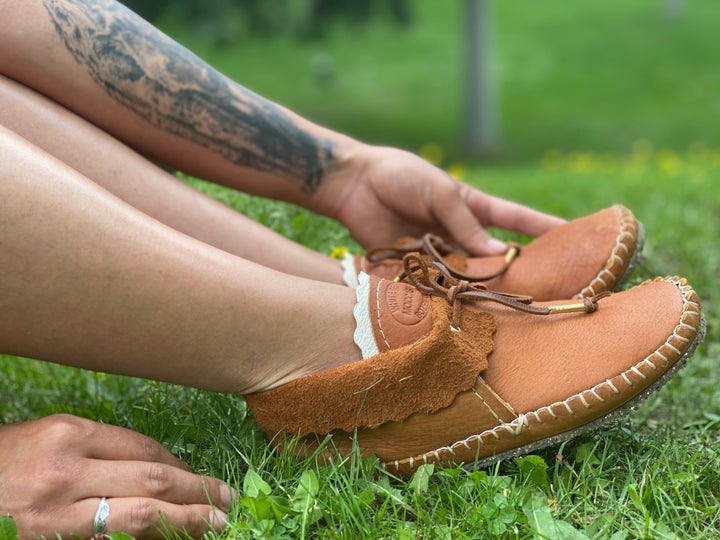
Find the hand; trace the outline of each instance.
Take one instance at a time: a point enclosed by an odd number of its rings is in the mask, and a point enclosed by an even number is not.
[[[391,148],[367,146],[353,158],[348,168],[338,172],[335,178],[342,180],[335,185],[340,186],[334,195],[334,208],[331,215],[345,225],[357,241],[367,248],[392,242],[405,235],[416,236],[431,232],[441,235],[471,254],[480,256],[505,253],[505,243],[491,237],[485,228],[492,226],[532,236],[538,236],[563,223],[562,219],[487,194],[456,180],[440,169],[411,153]]]
[[[123,531],[139,539],[161,538],[162,529],[183,529],[192,537],[198,538],[211,529],[223,530],[230,499],[229,486],[214,478],[202,477],[188,472],[187,466],[154,440],[129,430],[68,415],[54,415],[35,421],[0,426],[0,515],[10,515],[15,519],[20,539],[29,540],[43,536],[47,538],[79,536],[92,539],[94,518],[102,496],[107,498],[111,511],[106,522],[108,532]]]

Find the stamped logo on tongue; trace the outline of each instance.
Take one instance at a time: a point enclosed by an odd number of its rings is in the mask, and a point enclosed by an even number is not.
[[[387,287],[385,293],[386,304],[392,317],[399,323],[403,325],[413,325],[423,320],[427,315],[430,305],[430,298],[411,287],[404,284],[391,282]]]

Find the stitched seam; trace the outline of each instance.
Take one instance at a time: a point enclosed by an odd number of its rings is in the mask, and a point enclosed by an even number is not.
[[[606,384],[610,387],[613,392],[613,393],[618,394],[620,393],[620,391],[614,384],[610,379],[606,379]]]
[[[627,256],[630,255],[628,247],[622,241],[628,238],[637,244],[637,234],[632,234],[628,229],[630,228],[627,218],[626,212],[623,208],[616,206],[616,210],[620,213],[621,217],[620,229],[616,239],[615,244],[607,261],[604,267],[593,280],[591,280],[590,284],[578,293],[576,297],[580,298],[589,294],[591,296],[597,294],[595,288],[599,282],[603,284],[605,290],[609,289],[606,283],[600,277],[604,273],[609,274],[613,281],[617,281],[623,275],[617,276],[611,271],[612,263],[616,260],[620,262],[620,268],[624,268],[627,263]],[[621,257],[618,253],[621,248],[625,251],[626,258]]]
[[[498,422],[500,424],[504,423],[503,422],[503,421],[490,405],[487,402],[477,391],[473,390],[473,393],[476,395],[495,418]]]
[[[496,440],[500,440],[503,434],[516,437],[521,434],[524,428],[529,426],[529,416],[533,415],[537,423],[541,423],[539,413],[546,412],[556,419],[557,415],[553,411],[554,407],[561,406],[568,410],[569,414],[573,414],[569,401],[578,398],[584,403],[588,403],[581,394],[589,392],[598,399],[601,403],[605,403],[596,392],[603,387],[608,387],[616,394],[621,393],[610,379],[607,380],[581,392],[573,395],[562,401],[557,402],[528,413],[521,414],[511,422],[502,424],[479,434],[472,435],[460,441],[456,441],[449,446],[444,446],[421,455],[423,462],[427,464],[428,456],[432,455],[440,462],[439,453],[445,451],[455,454],[454,449],[463,446],[471,450],[470,443],[475,442],[480,446],[485,444],[484,439],[491,436]],[[659,353],[659,349],[666,345],[672,346],[670,341],[680,336],[677,331],[682,328],[688,328],[695,332],[699,332],[699,327],[690,325],[683,319],[689,315],[699,315],[698,311],[692,310],[691,306],[699,307],[697,303],[692,301],[688,297],[693,288],[677,278],[659,278],[655,281],[667,281],[675,284],[680,289],[683,300],[683,310],[678,323],[671,334],[662,345],[647,357],[619,375],[631,386],[634,384],[627,378],[627,374],[635,373],[647,379],[637,368],[638,364],[649,363],[655,367],[651,360],[652,356],[657,355],[667,363],[668,360]],[[409,462],[410,457],[400,460],[393,460],[395,466],[398,470],[401,463]]]
[[[381,283],[386,280],[383,277],[378,283],[376,290],[376,309],[377,325],[384,342],[388,349],[391,349],[391,347],[387,340],[386,336],[382,327],[380,316],[380,301],[379,292]]]

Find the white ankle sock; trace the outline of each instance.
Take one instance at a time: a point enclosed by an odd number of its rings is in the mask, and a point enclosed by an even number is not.
[[[355,267],[355,255],[346,251],[342,260],[341,261],[341,265],[343,269],[343,280],[349,287],[356,288],[359,286],[358,276]]]
[[[357,302],[353,310],[357,326],[354,335],[354,341],[361,351],[364,360],[379,353],[372,329],[369,308],[369,300],[370,288],[369,284],[370,276],[362,271],[358,276],[358,284],[356,292]]]

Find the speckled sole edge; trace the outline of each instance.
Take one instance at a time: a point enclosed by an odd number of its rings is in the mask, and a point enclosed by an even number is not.
[[[471,470],[487,468],[501,461],[528,454],[540,449],[550,446],[554,446],[596,429],[624,415],[636,407],[638,403],[646,399],[665,384],[670,378],[687,364],[687,360],[693,355],[696,349],[704,339],[707,326],[705,316],[702,315],[697,335],[690,347],[662,376],[645,390],[623,405],[607,414],[595,420],[571,430],[563,432],[529,444],[463,465],[464,469]]]
[[[624,289],[638,265],[643,258],[643,250],[645,242],[645,229],[643,223],[638,221],[638,235],[636,244],[636,248],[633,254],[626,270],[613,289],[614,292],[620,291]]]

